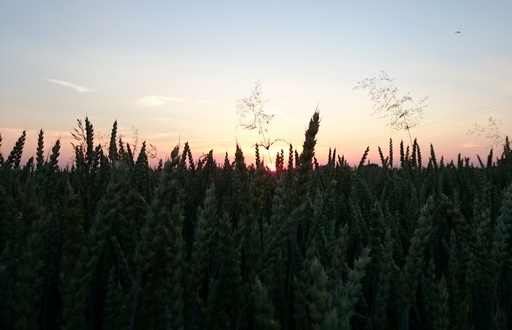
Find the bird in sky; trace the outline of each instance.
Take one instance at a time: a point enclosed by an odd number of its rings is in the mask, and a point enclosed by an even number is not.
[[[462,32],[460,31],[456,31],[455,34],[460,34]]]

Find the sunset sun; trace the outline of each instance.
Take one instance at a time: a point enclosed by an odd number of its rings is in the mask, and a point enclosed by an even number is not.
[[[276,172],[276,168],[275,163],[269,163],[266,165],[269,171],[272,172]]]

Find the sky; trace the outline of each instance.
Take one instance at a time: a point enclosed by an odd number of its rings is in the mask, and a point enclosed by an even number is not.
[[[21,1],[0,1],[0,117],[1,151],[6,157],[23,130],[28,131],[23,159],[36,155],[37,132],[44,129],[46,153],[58,138],[63,145],[60,159],[62,165],[70,164],[72,155],[71,132],[87,116],[93,125],[100,144],[108,142],[113,122],[117,120],[123,141],[140,145],[143,140],[157,147],[157,158],[166,159],[175,145],[188,142],[196,160],[213,149],[217,162],[222,163],[226,152],[232,160],[237,142],[241,145],[248,164],[254,160],[254,144],[263,141],[257,131],[237,127],[236,101],[250,96],[259,80],[266,113],[275,115],[266,127],[266,139],[277,140],[270,149],[272,161],[279,150],[287,151],[290,142],[300,153],[309,120],[317,107],[321,117],[316,153],[319,162],[325,164],[329,148],[335,149],[353,165],[358,164],[366,147],[370,147],[369,162],[379,163],[378,146],[387,154],[390,137],[397,152],[401,140],[410,145],[408,131],[392,129],[385,118],[371,112],[373,104],[366,91],[353,89],[359,81],[378,76],[383,71],[393,78],[399,98],[408,93],[415,102],[428,96],[423,117],[410,131],[412,138],[416,138],[426,160],[432,143],[438,158],[456,159],[458,153],[476,163],[476,154],[486,158],[492,141],[483,135],[467,134],[476,124],[488,130],[488,117],[497,120],[500,135],[512,135],[512,1],[168,1]]]

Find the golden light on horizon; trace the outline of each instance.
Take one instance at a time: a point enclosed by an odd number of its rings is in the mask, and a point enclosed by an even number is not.
[[[267,167],[270,172],[275,172],[276,170],[276,168],[275,163],[270,163],[266,164]]]

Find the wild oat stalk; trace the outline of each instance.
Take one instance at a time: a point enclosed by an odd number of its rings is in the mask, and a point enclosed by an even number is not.
[[[389,78],[386,72],[382,71],[379,76],[371,78],[365,78],[354,87],[354,90],[368,90],[368,95],[374,103],[372,114],[385,112],[380,118],[389,117],[389,122],[386,126],[390,126],[393,130],[406,130],[410,136],[411,147],[413,143],[410,132],[410,129],[418,125],[421,120],[424,113],[424,109],[428,106],[425,102],[428,97],[422,98],[416,106],[411,96],[407,93],[400,97],[398,95],[398,89],[394,83],[394,78]]]
[[[258,129],[258,134],[262,136],[262,141],[256,144],[256,149],[259,146],[263,146],[267,151],[270,164],[272,160],[269,149],[275,142],[280,141],[287,142],[282,139],[278,139],[271,141],[265,137],[265,133],[269,133],[266,127],[275,116],[274,114],[267,114],[263,109],[264,105],[267,101],[262,100],[261,95],[262,94],[259,79],[256,83],[255,88],[250,97],[245,97],[237,101],[236,108],[238,119],[237,127],[240,126],[246,129],[251,130]]]
[[[486,139],[490,140],[490,144],[489,148],[496,146],[502,145],[504,140],[505,135],[500,128],[502,126],[502,122],[500,119],[494,118],[492,116],[488,118],[488,126],[485,128],[477,123],[473,124],[473,128],[467,131],[466,135],[476,135],[477,138],[483,134]]]

